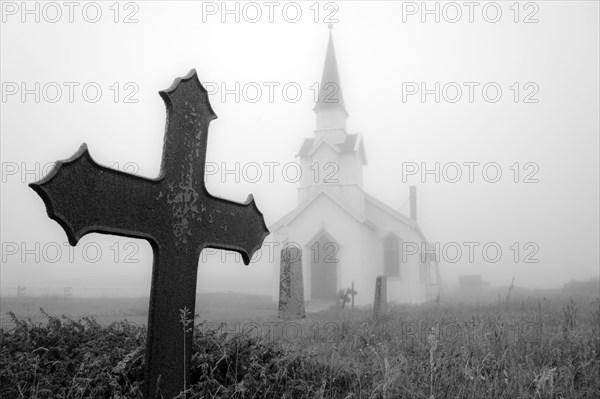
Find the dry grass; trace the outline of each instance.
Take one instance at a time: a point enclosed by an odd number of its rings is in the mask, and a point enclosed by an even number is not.
[[[231,324],[196,325],[191,379],[186,398],[518,398],[600,398],[600,299],[586,298],[573,299],[557,298],[514,298],[509,307],[504,304],[477,305],[459,304],[408,306],[391,306],[387,316],[375,324],[367,310],[336,309],[312,315],[309,319],[294,323],[273,324],[273,320],[262,319],[254,329],[245,329],[246,334],[235,334]],[[0,398],[78,398],[89,397],[132,398],[139,397],[143,377],[145,328],[124,322],[114,323],[107,327],[99,326],[92,318],[76,321],[45,316],[48,320],[40,325],[14,318],[15,328],[5,335],[0,354]]]

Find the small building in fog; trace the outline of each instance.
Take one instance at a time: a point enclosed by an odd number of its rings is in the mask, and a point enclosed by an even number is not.
[[[334,300],[339,290],[347,289],[353,281],[358,294],[355,300],[359,305],[373,302],[376,275],[387,275],[387,300],[402,303],[419,303],[435,298],[438,293],[439,273],[434,259],[422,257],[420,251],[431,247],[416,221],[416,189],[411,187],[411,217],[405,215],[364,191],[363,186],[363,168],[367,163],[367,153],[363,135],[347,133],[346,122],[349,115],[345,106],[332,37],[330,31],[318,102],[315,107],[316,129],[313,135],[304,139],[296,155],[303,172],[299,182],[297,206],[270,227],[272,239],[281,245],[292,244],[301,247],[305,300]],[[275,260],[274,270],[273,298],[277,301],[279,293],[279,261]]]

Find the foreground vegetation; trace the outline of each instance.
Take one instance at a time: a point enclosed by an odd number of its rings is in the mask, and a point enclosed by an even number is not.
[[[491,305],[427,305],[415,307],[391,306],[385,318],[374,322],[367,310],[337,309],[316,314],[281,331],[260,323],[252,329],[241,328],[239,335],[231,325],[200,323],[196,325],[192,373],[189,389],[181,397],[196,398],[486,398],[598,398],[600,394],[600,301],[596,298],[564,299],[529,298]],[[41,310],[48,320],[43,323],[35,323],[12,316],[11,328],[4,334],[0,350],[0,398],[141,398],[146,331],[144,327],[121,321],[103,327],[90,317],[77,320],[53,317]]]

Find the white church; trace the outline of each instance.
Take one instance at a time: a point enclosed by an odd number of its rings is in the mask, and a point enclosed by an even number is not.
[[[346,122],[349,115],[345,107],[339,76],[332,35],[330,30],[318,102],[314,108],[316,119],[316,128],[313,136],[304,139],[297,155],[303,172],[298,189],[298,205],[270,227],[272,241],[277,242],[280,248],[289,243],[300,247],[302,251],[302,266],[305,300],[334,300],[340,290],[346,290],[353,282],[358,294],[355,298],[356,305],[373,304],[376,275],[387,275],[387,297],[389,302],[404,303],[421,303],[435,298],[439,292],[440,283],[438,266],[433,259],[421,259],[420,255],[403,256],[402,251],[411,242],[411,253],[416,248],[429,248],[429,244],[416,221],[416,192],[414,187],[410,188],[410,218],[363,191],[363,168],[367,163],[367,156],[362,135],[347,133]],[[273,299],[278,302],[280,260],[276,259],[274,266]],[[320,167],[319,177],[310,171]]]

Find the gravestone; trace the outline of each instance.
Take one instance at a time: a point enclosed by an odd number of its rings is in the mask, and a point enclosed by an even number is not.
[[[281,250],[280,273],[280,285],[279,298],[278,317],[282,319],[297,319],[305,317],[304,289],[303,286],[302,261],[302,255],[301,248],[294,245],[287,245]]]
[[[206,189],[204,180],[208,130],[210,122],[216,117],[210,105],[207,92],[192,69],[186,77],[176,79],[170,88],[159,93],[166,105],[167,119],[161,168],[158,178],[151,179],[132,175],[99,165],[92,158],[85,144],[68,160],[57,162],[54,168],[44,179],[30,185],[40,196],[46,205],[48,216],[62,226],[73,246],[86,234],[94,232],[146,239],[151,245],[153,252],[152,278],[149,310],[144,394],[147,399],[157,397],[172,398],[185,389],[190,376],[193,329],[189,327],[194,318],[199,254],[207,247],[238,251],[247,265],[269,232],[251,194],[243,204],[211,196]],[[181,311],[186,315],[186,320],[181,320]]]
[[[387,312],[387,277],[383,275],[376,276],[376,282],[374,302],[373,309],[373,316],[376,321]]]

